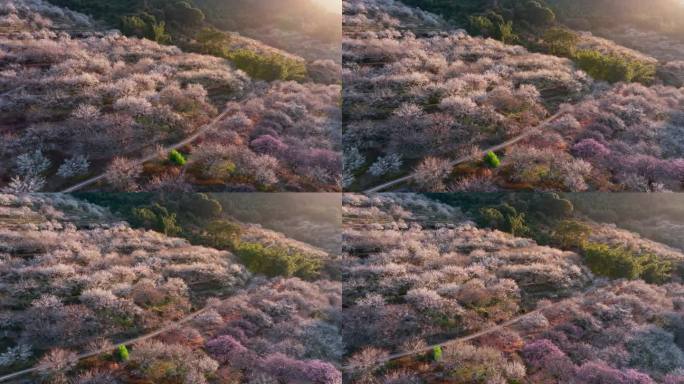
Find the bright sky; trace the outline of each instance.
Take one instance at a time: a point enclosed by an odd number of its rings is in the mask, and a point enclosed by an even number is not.
[[[331,11],[336,13],[341,14],[342,10],[342,0],[312,0],[316,3],[317,3],[321,5],[325,8]]]

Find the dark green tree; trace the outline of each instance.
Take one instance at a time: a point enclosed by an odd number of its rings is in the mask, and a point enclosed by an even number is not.
[[[641,278],[649,284],[663,284],[671,280],[673,268],[671,261],[661,261],[657,255],[650,253],[639,255],[640,262],[642,265],[642,269]]]
[[[572,57],[574,56],[577,50],[577,45],[579,42],[579,36],[574,32],[568,29],[560,27],[553,27],[546,31],[543,36],[543,40],[549,53],[557,56]]]
[[[168,20],[181,27],[185,28],[189,26],[193,27],[201,25],[205,18],[204,13],[199,9],[192,6],[186,1],[179,1],[167,6],[165,13]]]
[[[240,237],[242,232],[242,228],[240,225],[228,220],[218,219],[220,220],[213,220],[204,226],[204,239],[208,241],[208,245],[215,248],[224,249],[233,249],[239,246]]]
[[[562,249],[578,249],[583,246],[591,233],[591,228],[579,221],[575,220],[563,220],[556,225],[551,234],[553,242]]]
[[[498,209],[491,207],[484,207],[480,209],[479,216],[479,222],[481,226],[493,228],[502,228],[505,222],[505,218],[503,214]]]
[[[529,0],[524,4],[523,9],[523,15],[526,21],[532,24],[530,25],[543,27],[552,24],[555,20],[556,17],[553,11],[548,7],[544,6],[535,0]]]
[[[230,54],[228,49],[230,42],[230,38],[228,34],[217,29],[209,27],[211,28],[204,28],[197,34],[196,39],[200,46],[200,52],[220,57],[226,57]]]
[[[304,279],[312,279],[317,277],[322,267],[322,262],[318,259],[294,250],[275,246],[269,247],[265,247],[261,244],[253,243],[241,243],[235,252],[239,258],[251,272],[265,275],[271,277],[281,276],[288,277],[294,276]]]
[[[605,244],[597,244],[591,243],[585,245],[583,249],[584,257],[587,264],[593,272],[598,275],[614,278],[620,278],[635,279],[639,277],[640,273],[640,265],[629,253],[622,249],[617,248],[613,248]]]
[[[147,207],[132,208],[131,221],[134,226],[148,228],[163,233],[168,236],[173,236],[182,232],[182,227],[176,222],[176,213],[171,213],[167,208],[156,203]]]
[[[189,197],[182,200],[180,210],[185,211],[202,220],[220,217],[223,209],[220,202],[206,194],[202,193],[198,193],[192,195]]]

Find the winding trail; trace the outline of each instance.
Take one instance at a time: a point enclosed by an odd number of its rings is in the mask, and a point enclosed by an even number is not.
[[[553,303],[544,307],[538,308],[497,325],[466,336],[448,340],[443,342],[427,346],[418,350],[395,353],[375,360],[372,364],[358,365],[347,365],[342,367],[342,371],[353,371],[360,368],[370,368],[395,360],[433,351],[437,347],[444,348],[450,345],[457,344],[470,341],[491,333],[508,327],[516,323],[529,316],[540,313],[550,308],[565,304],[580,297],[587,296],[601,286],[598,282],[593,282],[586,290],[579,294]]]
[[[461,157],[452,161],[449,166],[452,168],[460,164],[484,157],[489,152],[496,152],[511,146],[539,132],[543,127],[557,119],[566,113],[562,110],[534,127],[529,129],[517,136],[497,145],[481,150],[476,153]],[[412,179],[415,177],[416,173],[412,173],[408,175],[385,183],[370,189],[363,192],[366,194],[377,193]]]
[[[211,308],[211,305],[208,305],[203,308],[190,314],[155,331],[148,333],[139,336],[116,344],[116,346],[123,345],[127,346],[152,338],[177,327],[177,326],[190,321],[199,315],[205,312]],[[50,366],[36,365],[37,366],[0,377],[0,382],[2,382],[28,374],[50,369]],[[110,347],[108,348],[104,348],[77,355],[74,360],[79,361],[88,358],[97,356],[111,351],[114,349]]]
[[[371,365],[348,365],[340,367],[342,371],[351,371],[361,368],[369,368],[395,360],[402,358],[430,352],[437,347],[444,348],[451,345],[470,341],[510,326],[520,321],[525,318],[542,312],[550,308],[565,304],[572,300],[588,295],[601,286],[599,283],[594,282],[582,293],[556,302],[544,307],[539,308],[518,316],[505,322],[469,335],[449,340],[439,343],[427,346],[418,350],[395,353],[376,360]],[[214,305],[208,305],[196,311],[195,311],[176,321],[170,323],[156,330],[115,344],[115,346],[123,345],[127,346],[153,338],[192,320],[196,317],[214,307]],[[28,374],[51,369],[49,366],[39,365],[0,377],[0,382],[4,382]],[[77,355],[73,360],[78,361],[113,351],[113,347],[107,347]]]
[[[164,148],[162,152],[167,153],[174,149],[178,149],[196,140],[219,122],[229,115],[230,109],[226,109],[208,123],[198,129],[195,133],[176,143]],[[104,179],[107,175],[107,171],[90,178],[72,186],[61,191],[61,193],[69,193],[77,191],[85,187]],[[155,159],[159,157],[159,151],[155,151],[154,153],[144,157],[135,161],[135,165],[141,165],[147,162]]]

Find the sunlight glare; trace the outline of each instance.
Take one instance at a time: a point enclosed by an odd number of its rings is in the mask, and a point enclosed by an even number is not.
[[[315,3],[320,5],[327,10],[334,13],[341,14],[342,10],[342,0],[311,0]]]

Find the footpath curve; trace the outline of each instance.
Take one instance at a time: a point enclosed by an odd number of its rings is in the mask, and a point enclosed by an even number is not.
[[[438,347],[442,348],[451,345],[469,341],[510,326],[529,316],[540,313],[550,308],[567,303],[572,300],[585,296],[595,291],[600,285],[596,283],[594,283],[580,294],[561,300],[544,307],[538,308],[502,323],[466,336],[448,340],[421,348],[416,350],[396,353],[377,359],[371,364],[367,364],[362,366],[358,365],[347,365],[342,367],[343,371],[352,371],[359,368],[369,368],[405,357],[431,352],[434,348]]]
[[[163,153],[167,153],[174,149],[178,149],[196,140],[210,129],[216,124],[228,116],[230,113],[230,109],[226,109],[210,121],[210,122],[199,128],[196,132],[182,140],[163,149]],[[69,193],[77,191],[85,187],[104,179],[108,172],[104,172],[96,176],[90,178],[61,191],[61,193]],[[153,160],[159,157],[159,151],[154,151],[156,152],[135,161],[135,165],[141,165],[146,162]]]
[[[177,327],[177,326],[190,321],[199,315],[209,310],[212,306],[208,306],[189,314],[178,320],[170,323],[159,329],[116,344],[116,346],[122,345],[126,346],[155,337],[161,334]],[[50,366],[38,365],[37,366],[0,377],[0,382],[6,381],[24,375],[50,369]],[[97,356],[112,351],[112,347],[108,348],[104,348],[80,354],[75,357],[75,361],[79,361],[88,358]]]
[[[529,129],[517,136],[497,145],[481,150],[474,154],[467,155],[454,160],[450,163],[450,167],[452,168],[460,164],[483,157],[489,152],[494,152],[499,151],[515,144],[538,132],[542,128],[566,113],[562,110],[534,127]],[[412,173],[408,175],[385,183],[370,189],[363,192],[367,194],[380,192],[398,184],[408,181],[415,177],[416,173]]]

